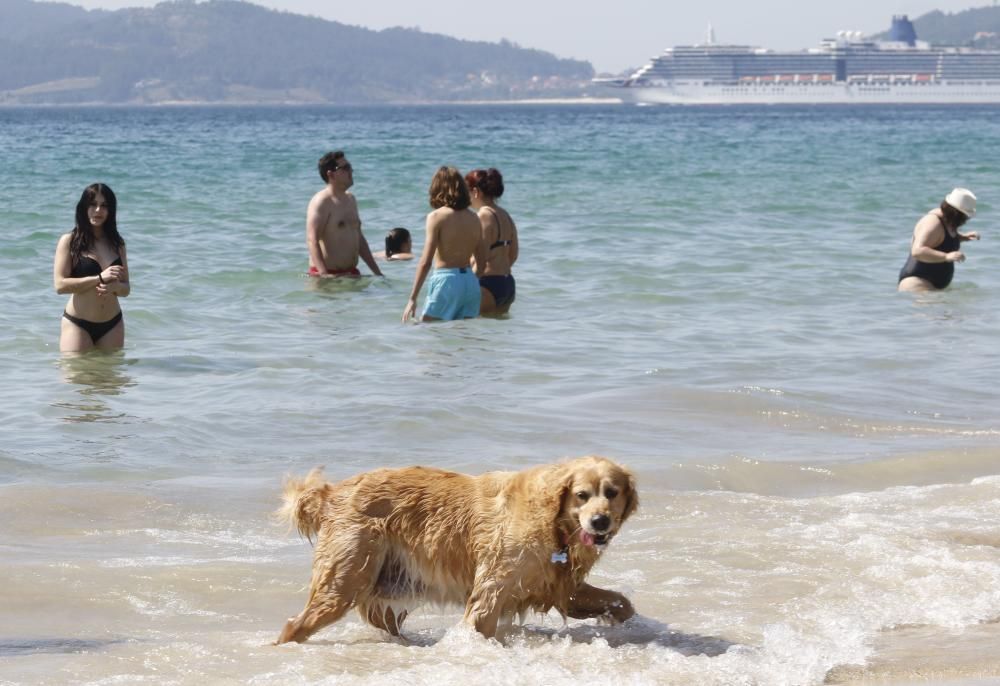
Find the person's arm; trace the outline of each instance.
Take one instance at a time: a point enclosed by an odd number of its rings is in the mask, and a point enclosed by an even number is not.
[[[481,276],[485,271],[487,263],[489,252],[486,242],[481,232],[479,238],[476,244],[473,257],[474,261],[474,273],[477,278]]]
[[[328,275],[326,266],[319,243],[320,235],[328,215],[323,210],[324,205],[318,197],[314,197],[310,202],[307,209],[306,228],[306,240],[311,266],[315,267],[319,276]]]
[[[72,269],[70,253],[70,246],[71,234],[67,233],[59,239],[55,254],[53,271],[54,287],[58,294],[69,294],[80,293],[96,288],[100,285],[101,275],[96,276],[74,277],[70,276]]]
[[[371,252],[370,247],[359,225],[358,231],[359,235],[359,255],[373,273],[378,276],[384,276],[377,264]]]
[[[114,265],[106,270],[109,274],[102,273],[102,277],[106,283],[97,286],[97,291],[99,295],[110,293],[120,297],[127,297],[130,293],[130,287],[127,263],[126,247],[122,245],[119,252],[122,264],[120,265]]]
[[[510,266],[512,267],[518,258],[519,252],[518,232],[515,223],[511,219],[512,233],[512,238],[508,253]]]
[[[402,321],[405,322],[416,314],[416,302],[423,283],[429,271],[436,252],[437,230],[437,218],[434,212],[427,215],[426,228],[426,236],[420,259],[417,267],[409,300],[403,314]]]
[[[946,252],[936,249],[945,239],[945,229],[940,219],[936,215],[928,214],[919,221],[914,230],[914,235],[911,250],[911,255],[920,262],[929,263],[960,262],[966,258],[961,251]]]
[[[481,276],[485,272],[486,266],[489,256],[489,236],[496,234],[496,228],[493,213],[485,210],[485,208],[480,208],[477,214],[480,224],[480,238],[474,250],[473,261],[474,272],[477,277]]]
[[[974,230],[970,232],[966,233],[957,232],[960,240],[961,241],[980,240],[980,234]]]

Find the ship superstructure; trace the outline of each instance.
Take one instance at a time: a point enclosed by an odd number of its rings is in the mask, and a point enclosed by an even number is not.
[[[913,26],[906,16],[894,16],[889,41],[874,42],[855,32],[839,32],[835,38],[824,40],[818,48],[802,51],[776,51],[748,46],[715,44],[711,27],[705,44],[669,48],[627,79],[596,80],[624,100],[641,103],[716,104],[763,103],[1000,103],[1000,51],[955,47],[932,47],[917,39]]]

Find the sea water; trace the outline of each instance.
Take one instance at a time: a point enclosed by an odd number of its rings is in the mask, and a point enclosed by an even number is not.
[[[968,680],[1000,676],[1000,354],[1000,113],[994,108],[664,108],[494,105],[461,107],[0,109],[0,379],[0,684],[449,684],[453,683],[794,684]],[[353,614],[302,645],[271,646],[284,622],[305,604],[311,546],[272,519],[283,477],[323,465],[332,480],[375,467],[423,464],[474,473],[521,468],[590,453],[607,455],[636,471],[642,504],[590,575],[593,583],[627,593],[640,615],[621,626],[530,615],[502,642],[484,640],[461,626],[461,609],[429,606],[413,614],[398,641],[365,626]],[[318,281],[305,277],[304,213],[320,183],[315,160],[330,149],[343,149],[352,163],[364,232],[374,251],[392,226],[409,227],[420,252],[430,179],[439,165],[500,168],[507,188],[501,201],[518,225],[517,298],[508,317],[422,325],[401,324],[416,262],[383,263],[385,277]],[[52,256],[83,188],[98,180],[115,189],[130,266],[132,294],[123,301],[127,346],[116,354],[59,355],[59,321],[66,299],[52,290]],[[979,214],[965,229],[980,231],[948,290],[916,296],[894,290],[916,221],[956,185],[979,195]]]

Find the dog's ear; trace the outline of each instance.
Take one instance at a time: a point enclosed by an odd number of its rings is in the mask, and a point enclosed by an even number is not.
[[[625,509],[622,516],[622,521],[626,520],[637,510],[639,503],[639,498],[636,486],[636,480],[634,474],[630,471],[623,468],[623,472],[627,480]]]
[[[543,508],[552,522],[557,522],[561,515],[566,496],[572,484],[573,474],[572,470],[565,465],[553,465],[550,470],[545,470],[541,475],[541,484]]]

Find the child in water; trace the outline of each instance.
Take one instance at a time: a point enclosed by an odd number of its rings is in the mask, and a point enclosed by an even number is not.
[[[412,242],[410,232],[406,229],[398,226],[387,233],[385,239],[385,251],[377,254],[377,256],[388,261],[405,260],[410,260],[413,258],[412,249]]]

